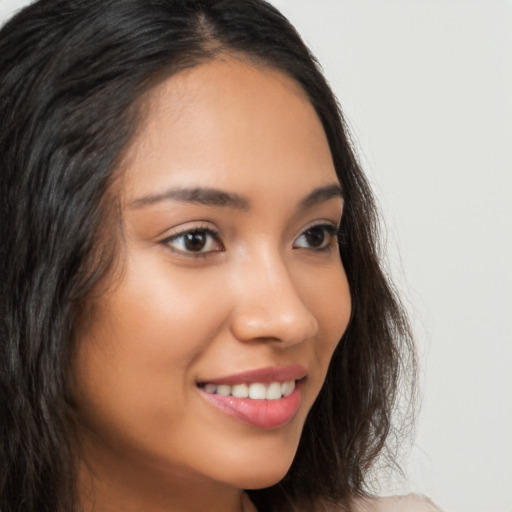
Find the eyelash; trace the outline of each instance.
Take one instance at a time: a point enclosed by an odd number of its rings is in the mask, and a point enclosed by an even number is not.
[[[167,246],[172,251],[184,256],[195,258],[204,258],[214,252],[222,252],[225,250],[220,238],[220,233],[209,226],[198,226],[196,227],[179,232],[161,241],[161,243]],[[221,249],[205,251],[195,251],[177,248],[172,246],[172,242],[180,241],[184,244],[186,235],[193,235],[195,234],[201,234],[205,235],[219,245]]]
[[[297,238],[296,241],[305,236],[309,233],[310,235],[313,230],[317,230],[319,229],[323,231],[324,239],[321,247],[310,247],[309,249],[315,252],[324,252],[328,251],[333,248],[333,246],[338,245],[338,233],[339,229],[338,226],[331,224],[314,224],[305,229]]]
[[[204,258],[216,252],[224,252],[225,248],[220,238],[220,233],[210,227],[199,226],[174,234],[161,241],[160,243],[167,246],[170,250],[186,257],[199,258]],[[331,224],[315,224],[305,229],[296,239],[294,243],[294,248],[299,248],[308,249],[314,252],[326,252],[338,245],[338,226]],[[200,249],[199,251],[188,250],[187,248],[177,248],[172,246],[172,242],[180,241],[182,245],[185,244],[185,236],[197,234],[205,235],[218,244],[222,248],[204,251]],[[322,229],[324,236],[328,241],[322,243],[322,247],[295,247],[297,240],[310,234],[314,230]]]

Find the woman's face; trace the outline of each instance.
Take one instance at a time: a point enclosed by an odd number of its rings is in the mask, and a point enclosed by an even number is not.
[[[79,341],[73,369],[83,454],[98,478],[120,483],[165,480],[175,486],[211,483],[236,488],[257,488],[271,485],[283,477],[292,462],[307,414],[322,386],[333,351],[346,328],[351,308],[347,280],[339,255],[335,233],[342,213],[342,199],[328,144],[318,116],[297,84],[280,72],[227,58],[196,66],[169,79],[149,95],[145,118],[124,160],[121,197],[124,240],[122,275],[95,304],[95,312]]]

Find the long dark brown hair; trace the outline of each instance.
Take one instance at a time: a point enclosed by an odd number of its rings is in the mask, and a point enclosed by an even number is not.
[[[17,14],[0,32],[0,425],[0,512],[68,512],[78,510],[70,415],[72,405],[66,382],[77,319],[83,314],[87,296],[117,256],[116,244],[99,244],[100,233],[115,216],[114,201],[106,200],[123,149],[136,131],[139,99],[161,79],[222,54],[236,54],[287,73],[305,90],[323,125],[344,196],[345,208],[339,235],[341,256],[349,280],[353,309],[350,323],[333,356],[325,383],[308,417],[293,466],[282,481],[269,488],[249,492],[261,512],[316,510],[332,502],[350,509],[351,497],[365,494],[368,471],[385,448],[392,429],[401,377],[414,374],[414,352],[406,316],[382,267],[374,198],[354,155],[338,105],[315,60],[289,22],[272,6],[261,0],[40,0]],[[413,397],[411,382],[404,392]]]

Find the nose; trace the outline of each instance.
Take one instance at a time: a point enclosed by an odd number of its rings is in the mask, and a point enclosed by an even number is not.
[[[236,338],[241,341],[275,341],[287,346],[297,344],[313,337],[317,334],[319,327],[317,320],[311,309],[304,301],[298,288],[298,279],[293,277],[283,260],[279,257],[267,257],[260,257],[257,263],[252,262],[240,269],[235,278],[235,304],[231,319],[231,331]]]

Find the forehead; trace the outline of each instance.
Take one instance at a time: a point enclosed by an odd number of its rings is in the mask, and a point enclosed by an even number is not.
[[[328,144],[320,121],[305,93],[295,81],[280,71],[229,57],[223,57],[181,72],[160,84],[149,94],[145,106],[143,119],[125,160],[125,191],[128,198],[154,192],[155,188],[178,185],[184,187],[197,186],[199,180],[202,186],[237,188],[239,192],[250,191],[265,177],[268,184],[290,184],[290,180],[309,186],[308,181],[331,183],[336,177]]]

